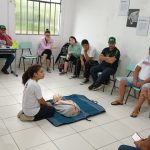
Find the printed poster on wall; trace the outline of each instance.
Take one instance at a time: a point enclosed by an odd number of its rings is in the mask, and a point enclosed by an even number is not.
[[[140,16],[142,17],[139,17],[137,25],[136,34],[136,35],[143,36],[147,36],[148,34],[149,27],[150,21],[150,17],[146,17]]]
[[[129,7],[130,3],[130,0],[120,0],[120,4],[119,13],[120,16],[127,16],[128,14]]]
[[[127,25],[125,26],[130,27],[134,27],[134,29],[137,25],[137,23],[139,15],[140,9],[129,9],[127,21]]]

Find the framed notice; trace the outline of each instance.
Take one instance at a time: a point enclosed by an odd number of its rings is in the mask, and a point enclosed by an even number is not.
[[[126,26],[129,27],[134,27],[134,29],[137,25],[137,23],[139,15],[140,9],[129,9],[128,13],[127,24]]]
[[[119,13],[120,16],[127,16],[128,15],[129,5],[130,4],[130,0],[120,0],[120,4]]]
[[[150,21],[150,17],[146,17],[140,16],[142,17],[139,17],[137,25],[136,34],[136,35],[143,36],[147,36],[148,34],[149,27]]]

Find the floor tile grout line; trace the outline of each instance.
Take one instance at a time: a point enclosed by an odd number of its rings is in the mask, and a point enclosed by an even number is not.
[[[13,140],[19,150],[20,150],[19,146],[13,137],[11,133],[7,127],[3,119],[3,122],[9,133],[9,134]]]

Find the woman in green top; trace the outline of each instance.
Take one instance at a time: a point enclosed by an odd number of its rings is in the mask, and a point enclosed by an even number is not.
[[[68,65],[69,65],[69,61],[73,62],[73,63],[75,66],[77,61],[80,57],[81,51],[81,46],[77,41],[75,37],[71,36],[70,35],[69,42],[70,44],[68,48],[68,52],[67,56],[65,60],[64,66],[64,70],[60,73],[60,75],[65,74],[67,73]]]

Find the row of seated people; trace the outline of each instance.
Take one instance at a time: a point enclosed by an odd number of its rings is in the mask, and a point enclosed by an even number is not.
[[[68,53],[67,57],[65,61],[64,70],[64,71],[60,73],[63,74],[67,73],[68,63],[69,61],[73,61],[74,65],[75,63],[76,65],[73,77],[72,75],[72,78],[77,78],[80,74],[81,66],[84,66],[84,75],[85,79],[84,79],[83,83],[87,83],[89,80],[89,76],[91,75],[93,79],[93,84],[89,86],[89,90],[96,90],[100,88],[102,84],[104,84],[109,81],[110,75],[111,75],[115,73],[117,69],[120,56],[120,51],[116,48],[115,43],[116,45],[116,40],[114,37],[110,37],[108,41],[109,46],[104,49],[98,59],[98,54],[95,48],[92,47],[87,40],[83,40],[80,45],[77,41],[75,37],[71,36],[69,39],[70,45],[68,49]],[[124,78],[120,81],[119,90],[119,95],[118,99],[111,103],[113,105],[122,105],[125,93],[126,86],[130,86],[141,87],[141,89],[145,87],[150,88],[149,84],[145,84],[150,82],[150,52],[149,50],[149,55],[139,63],[135,69],[133,76],[133,77]],[[52,53],[51,51],[54,41],[51,37],[50,34],[50,30],[46,29],[44,38],[41,40],[39,49],[38,50],[38,55],[42,55],[42,60],[43,64],[46,60],[47,70],[49,73],[50,69],[50,58]],[[12,44],[12,40],[10,36],[6,34],[6,28],[4,25],[0,25],[0,42],[5,45],[11,46]],[[9,66],[10,66],[14,59],[14,55],[10,54],[2,54],[1,53],[0,58],[7,58],[4,66],[1,71],[5,74],[10,74],[7,70]],[[131,116],[135,117],[139,114],[141,106],[143,102],[144,101],[140,100],[139,100]],[[98,72],[102,72],[103,73],[99,76],[98,77]],[[98,60],[102,61],[99,65]],[[141,99],[142,95],[140,98]]]
[[[71,36],[69,39],[70,45],[68,49],[68,53],[64,64],[64,70],[59,74],[64,76],[67,72],[69,61],[72,61],[75,66],[74,73],[72,77],[73,78],[78,78],[80,74],[81,67],[84,67],[84,79],[82,83],[80,84],[84,84],[90,81],[89,80],[90,75],[92,76],[93,82],[88,88],[90,90],[97,90],[99,89],[110,80],[110,75],[114,75],[117,70],[120,56],[120,52],[116,46],[115,47],[116,41],[115,37],[110,37],[108,41],[108,47],[104,48],[99,56],[96,49],[91,46],[88,41],[88,40],[84,39],[81,43],[81,47],[80,45],[77,41],[75,37]],[[126,87],[133,87],[131,86],[137,87],[141,89],[141,93],[139,97],[139,101],[137,101],[137,103],[132,113],[131,112],[131,117],[137,117],[140,111],[141,107],[145,100],[150,98],[150,94],[146,96],[146,99],[143,94],[145,90],[143,89],[150,89],[150,48],[149,51],[148,56],[141,60],[137,65],[133,74],[133,76],[127,77],[122,77],[122,78],[119,84],[119,94],[118,98],[111,103],[113,105],[123,105],[124,97],[126,89]],[[98,73],[100,72],[102,73],[99,77]],[[97,63],[100,61],[102,63]]]
[[[46,29],[44,35],[44,36],[40,42],[40,45],[37,51],[37,54],[40,56],[42,56],[42,64],[46,64],[46,69],[49,73],[50,72],[51,58],[52,52],[51,50],[53,46],[54,41],[51,37],[50,32],[48,29]],[[7,34],[6,33],[6,26],[2,25],[0,25],[0,48],[10,46],[8,47],[12,46],[13,42],[12,43],[12,38]],[[6,62],[2,69],[0,70],[5,74],[9,74],[8,69],[11,65],[15,58],[16,57],[12,54],[0,54],[0,58],[6,58]]]

